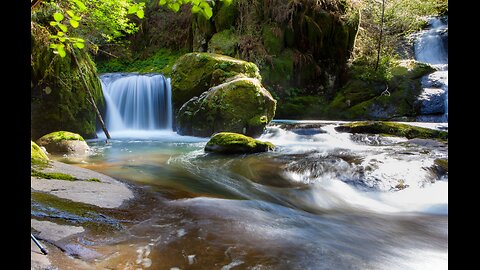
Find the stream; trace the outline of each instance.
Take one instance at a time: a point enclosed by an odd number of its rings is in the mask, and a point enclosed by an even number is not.
[[[250,155],[225,156],[205,153],[203,149],[208,138],[181,136],[169,130],[125,130],[111,133],[113,139],[106,143],[103,138],[87,141],[95,153],[79,160],[64,160],[120,179],[147,187],[156,199],[143,202],[149,210],[148,218],[111,237],[96,251],[104,250],[117,255],[98,259],[97,266],[134,266],[145,269],[447,269],[448,255],[448,173],[435,164],[436,159],[448,159],[448,145],[436,141],[344,133],[336,132],[334,128],[340,122],[326,121],[287,121],[278,120],[271,123],[260,139],[270,141],[278,146],[275,151]],[[422,123],[433,128],[448,128],[448,123]]]

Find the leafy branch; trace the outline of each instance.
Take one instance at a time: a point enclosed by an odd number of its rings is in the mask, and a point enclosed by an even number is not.
[[[207,20],[211,18],[213,14],[212,8],[215,4],[216,3],[212,0],[160,0],[158,5],[167,5],[169,9],[170,9],[175,12],[178,12],[180,8],[183,4],[189,4],[192,6],[191,11],[193,13],[199,13],[203,15]],[[233,0],[219,0],[221,1],[227,6],[231,4]]]

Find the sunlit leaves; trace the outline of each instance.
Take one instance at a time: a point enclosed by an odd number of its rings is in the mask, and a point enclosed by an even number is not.
[[[53,16],[55,21],[58,22],[62,21],[64,18],[64,17],[61,13],[55,12]]]
[[[53,16],[54,21],[50,21],[50,26],[57,28],[57,35],[51,35],[50,37],[53,41],[49,47],[53,49],[53,53],[61,56],[62,58],[66,56],[66,52],[65,47],[72,43],[74,47],[81,49],[85,47],[85,40],[80,38],[72,37],[67,36],[68,26],[61,21],[68,20],[71,27],[75,28],[79,27],[79,21],[81,17],[76,15],[71,9],[65,12],[71,18],[65,18],[65,16],[58,12],[54,13]]]
[[[213,11],[211,6],[209,5],[215,5],[215,1],[203,0],[160,0],[158,5],[167,5],[167,7],[171,10],[175,12],[178,12],[180,8],[183,4],[189,4],[192,6],[191,11],[193,13],[199,13],[203,15],[207,20],[211,18],[213,15]],[[221,0],[227,6],[231,4],[233,0]]]
[[[128,8],[128,14],[136,14],[137,17],[141,19],[144,18],[144,10],[145,3],[141,2],[143,3],[133,4]]]

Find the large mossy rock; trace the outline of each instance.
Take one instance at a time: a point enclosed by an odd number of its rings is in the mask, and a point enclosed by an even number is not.
[[[83,137],[78,134],[66,131],[57,131],[45,135],[38,139],[36,142],[39,146],[43,146],[48,152],[53,154],[82,155],[88,152],[90,149]]]
[[[211,53],[188,53],[179,58],[172,69],[171,79],[172,89],[172,100],[175,111],[177,110],[186,102],[195,96],[199,96],[210,88],[224,82],[229,78],[238,75],[242,75],[246,77],[261,79],[258,68],[255,64],[230,57],[223,55]]]
[[[81,77],[82,73],[100,111],[104,106],[104,99],[100,81],[98,77],[95,65],[86,50],[75,50],[81,71],[76,67],[71,56],[71,52],[67,51],[67,56],[62,58],[53,52],[49,45],[49,36],[53,34],[45,27],[32,21],[31,32],[31,135],[34,140],[45,134],[58,130],[68,130],[80,134],[86,138],[96,138],[96,115],[87,98],[86,88]]]
[[[274,117],[276,105],[276,101],[267,90],[263,87],[258,79],[254,78],[248,78],[241,76],[237,76],[228,80],[224,83],[211,88],[198,97],[194,97],[184,104],[179,111],[177,118],[177,132],[182,135],[190,135],[202,137],[208,137],[215,133],[224,131],[240,133],[255,137],[261,135],[265,127]]]
[[[44,163],[48,162],[49,158],[48,157],[44,152],[35,142],[31,141],[31,161],[32,165],[35,164]]]
[[[238,154],[251,153],[266,152],[275,148],[275,147],[272,143],[260,141],[244,135],[242,134],[227,132],[222,132],[214,135],[205,146],[205,151],[218,153],[225,154]]]
[[[414,138],[431,139],[435,139],[448,140],[448,132],[420,127],[406,124],[393,122],[373,121],[365,121],[361,122],[354,122],[340,125],[334,129],[340,132],[357,133],[382,134],[403,137],[410,139]]]

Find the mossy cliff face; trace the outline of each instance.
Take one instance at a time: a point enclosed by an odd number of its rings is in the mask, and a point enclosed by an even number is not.
[[[210,152],[225,154],[240,154],[249,153],[266,152],[275,148],[275,147],[272,143],[260,141],[244,135],[242,134],[227,132],[222,132],[214,135],[205,146],[205,151]]]
[[[310,107],[315,111],[316,118],[354,120],[370,119],[377,120],[384,120],[408,118],[413,118],[419,114],[419,109],[416,103],[417,97],[422,92],[421,81],[421,77],[428,74],[436,70],[432,66],[412,60],[404,60],[396,63],[389,68],[388,73],[388,79],[382,78],[377,78],[373,76],[366,78],[364,70],[352,70],[350,75],[351,79],[341,88],[337,92],[331,100],[321,99]],[[293,114],[291,109],[298,105],[297,99],[292,99],[283,104],[279,105],[281,109],[279,115],[286,117]],[[307,118],[309,116],[297,109],[299,118]]]
[[[188,53],[178,59],[172,69],[171,79],[172,89],[172,103],[176,112],[182,105],[193,97],[199,96],[210,88],[226,81],[227,79],[240,74],[246,77],[261,79],[258,68],[255,64],[230,57],[224,55],[209,53]]]
[[[263,88],[259,80],[255,78],[247,78],[240,75],[236,78],[232,78],[226,82],[217,86],[211,88],[198,97],[192,98],[182,106],[178,114],[177,121],[177,130],[179,134],[206,137],[210,136],[215,133],[224,131],[240,133],[255,137],[261,135],[266,125],[273,119],[275,112],[276,102],[267,90]]]
[[[58,130],[68,130],[80,134],[86,138],[96,138],[96,116],[92,107],[87,98],[87,93],[79,71],[75,66],[69,52],[64,59],[53,53],[49,46],[49,37],[51,33],[44,27],[32,21],[31,28],[31,132],[32,139],[36,139],[45,134]],[[100,82],[98,78],[95,66],[86,50],[76,50],[77,58],[89,88],[100,110],[104,107],[104,100]]]
[[[205,20],[199,15],[194,16],[193,29],[193,51],[221,52],[230,56],[256,63],[260,68],[265,86],[277,95],[283,98],[283,91],[291,87],[299,87],[306,88],[318,94],[331,94],[335,86],[339,85],[339,80],[352,51],[359,22],[359,12],[341,1],[316,1],[302,0],[298,1],[280,0],[238,0],[227,6],[218,1],[215,7],[214,15],[210,21]]]

